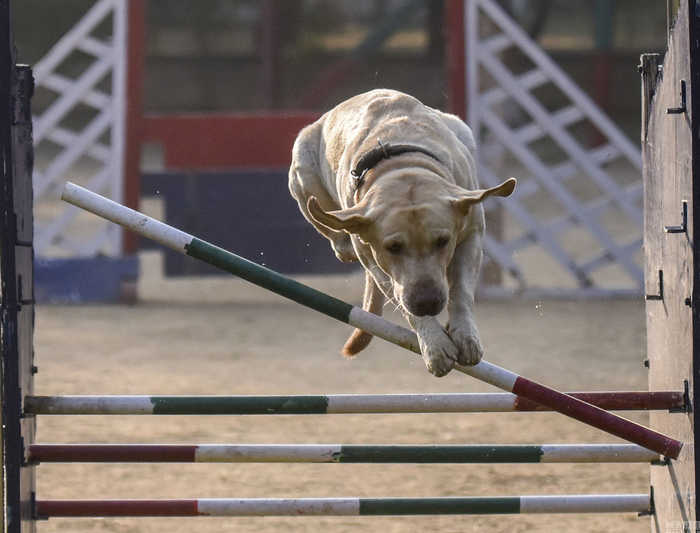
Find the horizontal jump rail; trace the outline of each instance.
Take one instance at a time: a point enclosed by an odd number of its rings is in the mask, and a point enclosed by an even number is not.
[[[605,494],[601,495],[561,495],[494,497],[383,498],[216,499],[148,500],[40,500],[36,502],[36,513],[39,518],[64,517],[167,517],[222,516],[344,516],[371,515],[375,516],[459,514],[468,515],[557,513],[649,513],[651,505],[650,494]]]
[[[62,396],[25,396],[24,408],[26,414],[57,415],[259,415],[389,413],[445,413],[535,411],[552,411],[552,409],[510,393],[441,393],[437,394],[398,394],[368,395],[356,394],[269,396],[150,396],[146,395],[110,396],[86,395]],[[684,393],[680,391],[619,391],[615,392],[570,392],[566,394],[606,410],[682,410],[685,405]]]
[[[417,353],[421,352],[414,332],[390,322],[376,315],[286,277],[278,273],[101,196],[67,181],[63,190],[62,199],[76,206],[121,225],[176,251],[203,261],[303,305]],[[474,366],[455,365],[455,369],[497,387],[553,409],[565,415],[676,460],[683,446],[679,441],[585,402],[525,378],[487,361],[483,360]]]
[[[55,462],[115,462],[224,463],[274,462],[279,463],[650,463],[662,459],[659,454],[633,444],[555,444],[533,445],[353,445],[331,444],[231,445],[209,444],[190,445],[176,444],[33,444],[28,447],[28,463]]]

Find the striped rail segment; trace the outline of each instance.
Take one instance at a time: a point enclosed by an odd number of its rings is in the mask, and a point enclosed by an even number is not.
[[[43,415],[276,415],[380,413],[445,413],[535,411],[551,411],[552,409],[510,393],[436,393],[432,394],[384,394],[380,395],[362,394],[259,396],[174,396],[120,395],[25,396],[24,409],[26,414]],[[602,392],[571,392],[567,394],[606,410],[679,410],[684,408],[685,400],[683,391],[628,391]]]
[[[378,316],[307,286],[248,260],[69,182],[63,188],[62,199],[76,206],[123,226],[178,252],[203,261],[319,312],[415,352],[420,353],[416,336],[412,331],[387,321]],[[454,366],[457,370],[507,391],[553,409],[565,415],[674,459],[679,457],[683,444],[679,441],[585,402],[525,378],[487,361],[483,360],[474,366]]]
[[[105,462],[238,463],[254,462],[265,463],[497,463],[649,463],[661,460],[659,454],[633,444],[555,444],[533,445],[398,445],[280,444],[275,445],[247,444],[242,445],[204,444],[194,445],[182,444],[33,444],[29,446],[27,459],[29,463],[53,462]]]
[[[439,514],[468,515],[556,513],[650,513],[651,499],[650,494],[604,494],[600,495],[564,495],[493,497],[392,498],[332,498],[258,499],[203,499],[157,500],[42,500],[36,501],[36,515],[41,518],[62,517],[178,517],[201,516],[357,516],[435,515]]]

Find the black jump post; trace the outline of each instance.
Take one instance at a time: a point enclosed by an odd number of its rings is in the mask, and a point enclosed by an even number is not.
[[[33,154],[31,112],[30,102],[33,90],[33,79],[30,67],[15,64],[14,46],[11,29],[10,0],[0,0],[0,329],[2,364],[1,414],[2,422],[3,473],[6,488],[3,496],[2,533],[34,532],[37,526],[33,516],[34,482],[34,467],[24,464],[24,442],[32,442],[35,429],[34,418],[22,416],[22,396],[32,393],[32,376],[35,369],[33,361],[33,329],[34,325],[32,181]]]

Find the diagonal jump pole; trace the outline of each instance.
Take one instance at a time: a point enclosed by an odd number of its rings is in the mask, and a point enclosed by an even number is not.
[[[203,261],[303,305],[419,354],[420,350],[415,333],[364,310],[286,277],[280,274],[99,195],[68,181],[64,187],[62,195],[63,200],[142,235],[178,252]],[[522,377],[506,369],[483,360],[474,366],[455,365],[455,369],[487,383],[550,408],[570,417],[673,459],[677,459],[683,446],[681,442],[578,399]]]

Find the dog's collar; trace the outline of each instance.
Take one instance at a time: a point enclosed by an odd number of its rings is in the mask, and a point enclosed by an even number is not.
[[[366,173],[381,161],[391,157],[406,153],[415,152],[422,153],[440,162],[437,156],[424,148],[415,145],[403,144],[392,145],[383,143],[378,139],[378,147],[371,150],[362,155],[354,169],[350,172],[353,179],[354,190],[356,191],[361,187],[365,180]]]

